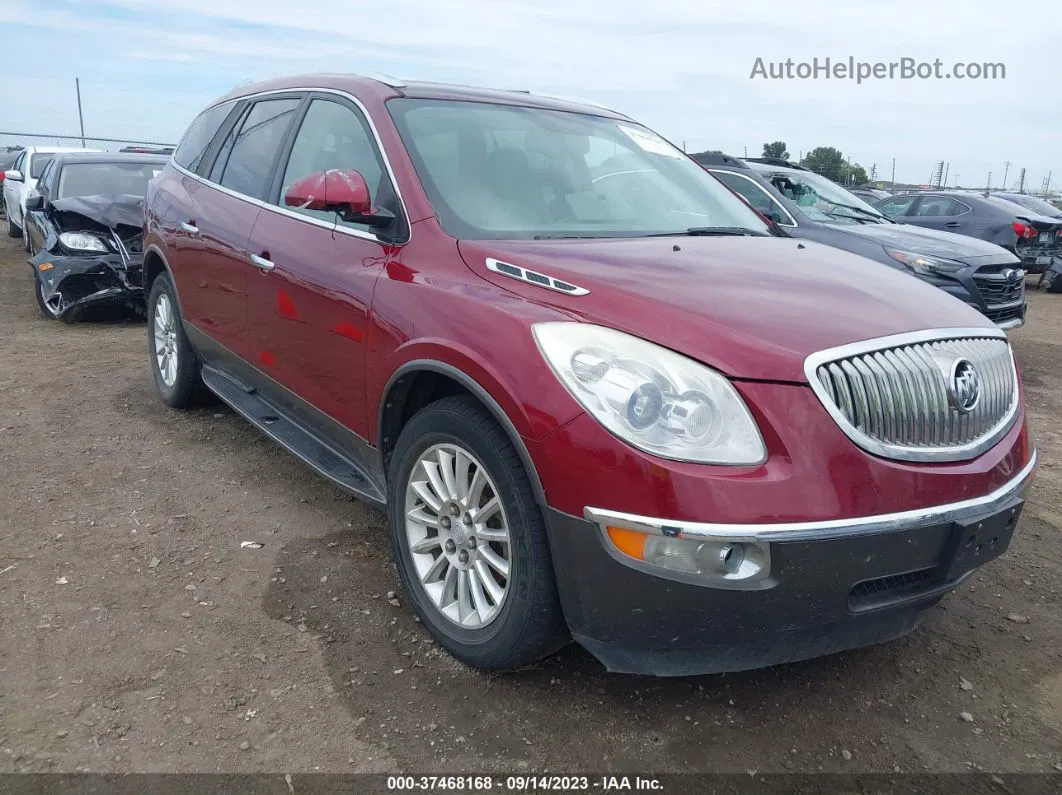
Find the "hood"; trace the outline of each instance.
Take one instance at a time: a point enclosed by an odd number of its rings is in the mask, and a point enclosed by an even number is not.
[[[1008,264],[1021,262],[1018,258],[1000,246],[980,239],[954,233],[925,228],[903,223],[884,224],[830,225],[832,230],[876,241],[882,245],[924,255],[960,261],[969,264],[984,264],[990,260],[995,264]]]
[[[54,201],[50,204],[54,210],[65,215],[80,216],[109,229],[115,229],[119,226],[130,226],[138,229],[142,227],[144,222],[143,197],[123,194],[115,195],[99,195],[67,198]]]
[[[733,377],[806,383],[803,360],[813,352],[857,341],[929,328],[972,327],[995,328],[984,316],[952,296],[903,272],[842,250],[797,239],[769,237],[668,237],[662,238],[531,241],[461,241],[459,247],[466,264],[484,279],[539,303],[552,305],[584,320],[626,331],[701,361]],[[574,296],[536,286],[486,269],[487,257],[524,267],[589,290],[587,295]]]

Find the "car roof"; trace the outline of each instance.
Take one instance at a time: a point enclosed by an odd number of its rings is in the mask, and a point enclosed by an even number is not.
[[[169,156],[152,154],[136,153],[103,152],[97,153],[72,152],[57,153],[55,160],[61,164],[82,163],[154,163],[163,164],[169,161]]]
[[[79,147],[62,147],[40,146],[30,146],[25,149],[26,154],[35,154],[39,153],[44,154],[70,153],[75,152],[101,152],[102,150]]]
[[[510,90],[421,81],[404,82],[389,78],[372,77],[353,74],[322,74],[297,75],[242,85],[217,100],[216,104],[261,93],[288,90],[328,89],[349,93],[362,98],[371,97],[383,101],[401,97],[441,100],[470,101],[575,112],[630,120],[627,116],[590,101],[535,93],[518,89]]]

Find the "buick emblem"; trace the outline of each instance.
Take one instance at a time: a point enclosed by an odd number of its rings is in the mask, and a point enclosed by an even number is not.
[[[964,358],[959,358],[954,361],[951,368],[951,373],[947,389],[949,401],[956,410],[963,414],[971,412],[978,404],[980,397],[980,391],[979,376],[972,362]]]

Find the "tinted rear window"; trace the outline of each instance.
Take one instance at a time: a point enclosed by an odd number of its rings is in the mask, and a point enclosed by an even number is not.
[[[247,115],[234,139],[220,178],[220,184],[240,193],[256,198],[262,198],[271,179],[274,162],[301,101],[295,98],[287,99],[264,100],[257,102]],[[222,153],[214,166],[215,171],[220,166]]]
[[[39,179],[45,168],[50,162],[52,161],[53,155],[37,154],[32,157],[31,164],[31,178],[35,179]]]
[[[208,109],[192,122],[181,141],[174,155],[174,161],[179,165],[191,171],[196,171],[207,149],[221,126],[237,102],[234,100]]]

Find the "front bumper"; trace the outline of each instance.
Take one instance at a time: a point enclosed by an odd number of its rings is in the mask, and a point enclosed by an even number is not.
[[[1024,468],[1008,482],[987,495],[935,507],[854,519],[766,524],[722,524],[662,520],[587,507],[584,519],[551,509],[547,523],[564,612],[573,637],[612,671],[663,676],[676,676],[745,670],[805,659],[894,639],[916,628],[923,611],[967,578],[976,568],[1006,550],[1036,463],[1034,454]],[[716,542],[753,543],[769,548],[769,568],[764,577],[749,582],[707,586],[690,576],[635,561],[616,549],[607,538],[606,525],[654,534]]]

